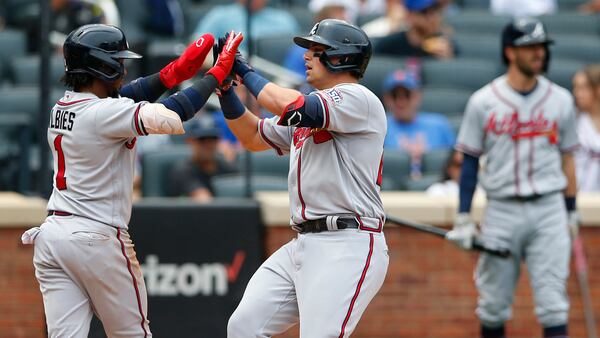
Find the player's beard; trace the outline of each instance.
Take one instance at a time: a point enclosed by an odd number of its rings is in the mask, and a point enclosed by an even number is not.
[[[527,77],[532,78],[538,75],[542,72],[542,66],[540,69],[536,69],[530,65],[527,61],[521,58],[517,58],[516,61],[516,65],[520,72]],[[539,60],[535,60],[533,61],[537,61]]]

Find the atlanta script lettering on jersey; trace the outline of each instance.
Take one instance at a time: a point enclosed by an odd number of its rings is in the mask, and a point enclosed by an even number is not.
[[[72,129],[75,117],[75,113],[64,110],[57,109],[51,117],[50,122],[50,128],[66,130],[71,131]]]
[[[520,122],[518,117],[518,113],[506,114],[499,119],[496,112],[492,112],[489,117],[484,131],[498,135],[506,134],[511,136],[513,140],[516,140],[524,138],[530,138],[540,136],[548,136],[550,144],[556,144],[558,141],[558,125],[556,121],[551,121],[546,118],[542,110],[529,121]]]
[[[320,144],[332,139],[333,137],[327,130],[320,128],[311,128],[303,127],[301,128],[297,128],[294,132],[293,138],[293,142],[296,148],[297,149],[301,148],[305,140],[312,136],[315,144]]]

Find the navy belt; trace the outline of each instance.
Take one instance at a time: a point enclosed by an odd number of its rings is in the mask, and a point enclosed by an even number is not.
[[[545,196],[547,196],[543,194],[532,194],[534,195],[520,196],[516,195],[514,196],[510,196],[504,199],[506,199],[511,201],[524,202],[528,202],[535,201]]]
[[[359,228],[359,222],[354,218],[348,218],[338,217],[335,223],[338,229],[331,229],[327,224],[327,218],[323,218],[314,220],[310,220],[295,226],[299,229],[299,233],[317,233],[325,231],[336,230],[348,229],[355,228]]]
[[[48,210],[48,216],[72,216],[72,214],[67,212],[54,210]]]

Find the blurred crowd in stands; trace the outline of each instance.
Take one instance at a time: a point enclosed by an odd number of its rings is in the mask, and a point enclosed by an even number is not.
[[[514,16],[539,16],[556,42],[551,48],[552,57],[547,78],[573,91],[578,113],[578,129],[581,147],[577,155],[577,172],[580,191],[600,191],[600,33],[600,0],[252,0],[249,5],[243,0],[52,0],[50,41],[54,51],[51,62],[51,103],[61,97],[64,90],[59,81],[63,71],[61,49],[65,36],[74,28],[87,23],[105,23],[122,27],[133,50],[144,55],[143,62],[128,67],[128,80],[153,73],[181,53],[186,44],[200,34],[211,33],[218,37],[231,30],[242,31],[247,37],[242,47],[244,53],[253,55],[252,64],[272,81],[290,83],[308,94],[312,89],[304,81],[303,50],[292,42],[292,36],[308,33],[314,23],[326,18],[342,19],[361,26],[372,39],[374,53],[362,83],[380,97],[388,112],[388,131],[385,141],[383,190],[421,190],[435,195],[458,196],[457,182],[463,157],[452,149],[467,99],[476,90],[503,72],[500,47],[500,30]],[[244,195],[244,170],[251,170],[251,190],[287,190],[287,157],[279,157],[272,151],[246,157],[235,137],[228,129],[217,104],[209,103],[196,119],[186,123],[186,135],[176,137],[153,135],[138,140],[137,196],[178,196],[205,202],[215,197],[235,197]],[[0,167],[0,189],[31,193],[33,184],[19,185],[24,175],[33,182],[41,165],[38,158],[40,148],[49,146],[38,132],[40,62],[39,57],[39,0],[1,0],[0,5]],[[235,89],[255,114],[268,117],[241,85]],[[253,13],[247,23],[247,9]]]

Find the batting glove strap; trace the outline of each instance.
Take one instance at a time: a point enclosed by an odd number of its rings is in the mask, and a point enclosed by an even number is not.
[[[455,218],[454,222],[453,229],[446,234],[446,239],[452,242],[460,248],[468,250],[472,248],[473,243],[473,239],[477,233],[476,225],[468,213],[459,213]]]
[[[214,37],[210,34],[205,34],[190,44],[179,58],[171,62],[160,71],[160,77],[161,81],[166,87],[170,89],[182,82],[191,78],[199,71],[207,55],[212,49],[214,42]]]

